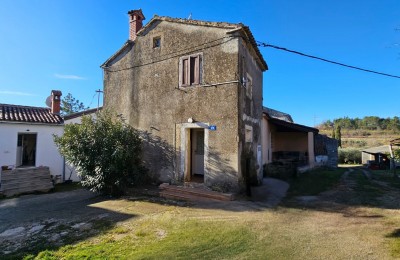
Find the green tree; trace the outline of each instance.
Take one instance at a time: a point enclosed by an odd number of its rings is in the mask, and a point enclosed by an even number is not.
[[[55,143],[67,162],[75,166],[81,178],[81,185],[95,192],[100,192],[104,194],[119,195],[123,193],[124,188],[139,184],[145,180],[147,176],[147,172],[142,165],[141,156],[141,142],[140,133],[130,126],[124,123],[120,117],[113,118],[110,113],[105,111],[97,114],[97,119],[87,116],[83,116],[81,124],[71,124],[65,125],[64,136],[54,136]]]
[[[390,120],[388,123],[388,129],[392,130],[392,131],[396,132],[400,131],[400,118],[396,116],[391,119]]]
[[[90,107],[85,107],[85,105],[81,102],[73,97],[71,93],[68,93],[61,101],[61,113],[63,116],[78,112],[85,110],[86,110]]]
[[[338,147],[342,147],[341,140],[341,126],[339,125],[337,125],[335,131],[335,139],[339,140],[338,141]]]

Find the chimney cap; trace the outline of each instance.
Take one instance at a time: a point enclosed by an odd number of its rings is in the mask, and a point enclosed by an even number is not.
[[[62,96],[62,92],[59,90],[52,90],[51,93],[53,96]]]
[[[139,10],[130,10],[128,13],[128,14],[134,16],[132,15],[136,15],[142,19],[140,20],[145,20],[145,17],[142,12],[142,9],[137,9]]]

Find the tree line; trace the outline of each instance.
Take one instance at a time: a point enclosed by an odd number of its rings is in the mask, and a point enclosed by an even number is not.
[[[352,118],[346,117],[334,119],[333,121],[329,120],[325,121],[318,126],[317,128],[326,130],[336,128],[334,127],[340,126],[342,130],[389,130],[400,134],[400,118],[396,116],[392,118],[382,118],[375,116],[367,116],[363,118]]]

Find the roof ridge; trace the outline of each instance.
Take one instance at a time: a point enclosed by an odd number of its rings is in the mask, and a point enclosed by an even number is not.
[[[153,19],[165,20],[166,21],[176,22],[197,24],[201,25],[217,27],[232,27],[236,28],[245,26],[242,22],[236,23],[224,22],[220,22],[201,20],[193,19],[181,18],[166,16],[162,16],[154,15],[150,21],[149,20],[149,24]]]

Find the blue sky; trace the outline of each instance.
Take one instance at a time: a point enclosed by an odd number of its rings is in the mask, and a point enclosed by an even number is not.
[[[147,22],[155,15],[186,18],[192,13],[192,19],[237,23],[241,22],[249,26],[255,37],[259,41],[352,65],[400,76],[400,0],[354,0],[350,1],[292,0],[208,1],[114,0],[0,0],[0,103],[34,106],[45,106],[44,102],[52,89],[59,89],[65,94],[70,93],[87,106],[97,107],[97,99],[95,89],[103,89],[101,64],[117,51],[128,38],[128,10],[142,8]],[[349,69],[274,49],[259,47],[270,69],[264,73],[264,105],[291,114],[296,123],[312,126],[326,120],[345,116],[354,117],[374,116],[387,117],[400,116],[400,79],[386,77]]]

